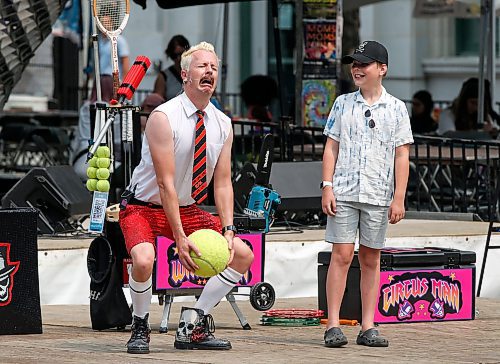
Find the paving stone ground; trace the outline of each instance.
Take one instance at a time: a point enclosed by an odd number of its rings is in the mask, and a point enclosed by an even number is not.
[[[478,298],[476,302],[477,316],[476,320],[381,325],[380,330],[390,341],[389,348],[369,348],[356,345],[355,339],[360,327],[343,326],[350,343],[345,348],[336,349],[323,347],[324,326],[302,327],[287,327],[263,326],[258,323],[262,313],[253,309],[247,300],[237,302],[252,327],[251,331],[242,329],[228,302],[221,302],[214,310],[213,314],[217,328],[215,335],[232,341],[233,349],[225,352],[191,351],[181,351],[173,348],[174,334],[181,307],[192,303],[174,302],[169,322],[170,331],[164,335],[158,332],[162,309],[160,305],[152,304],[151,321],[153,330],[150,355],[127,355],[125,344],[130,335],[129,328],[124,333],[113,330],[98,332],[90,329],[89,306],[42,306],[43,335],[5,335],[1,337],[0,363],[133,363],[137,362],[156,363],[322,363],[338,362],[351,363],[500,363],[500,300]],[[317,308],[317,297],[278,300],[273,308]]]

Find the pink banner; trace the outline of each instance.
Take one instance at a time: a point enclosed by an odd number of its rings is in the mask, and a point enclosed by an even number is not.
[[[381,323],[456,320],[466,320],[474,318],[474,281],[475,273],[474,268],[459,268],[455,269],[406,271],[381,271],[380,276],[380,287],[378,304],[375,314],[375,322]]]
[[[183,267],[178,258],[175,242],[165,237],[157,237],[157,244],[156,282],[156,290],[168,289],[191,288],[199,288],[205,285],[208,279],[191,274]],[[238,284],[240,286],[252,286],[257,283],[263,281],[264,253],[265,249],[264,234],[259,233],[255,234],[237,234],[252,250],[254,255],[254,260],[248,272],[247,271]]]

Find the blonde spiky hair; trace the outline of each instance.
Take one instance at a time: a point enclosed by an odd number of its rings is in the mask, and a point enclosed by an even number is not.
[[[188,71],[192,60],[192,55],[195,51],[202,50],[208,51],[213,53],[217,58],[218,62],[219,62],[214,46],[210,43],[203,41],[191,47],[181,55],[181,69],[184,70]]]

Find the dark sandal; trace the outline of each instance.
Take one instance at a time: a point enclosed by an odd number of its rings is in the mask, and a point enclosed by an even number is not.
[[[333,327],[325,331],[324,338],[326,348],[327,347],[340,347],[347,344],[348,342],[347,338],[339,327]]]
[[[358,334],[356,342],[358,345],[362,345],[372,347],[388,347],[389,343],[388,340],[381,336],[377,329],[372,328],[362,332],[362,331]]]

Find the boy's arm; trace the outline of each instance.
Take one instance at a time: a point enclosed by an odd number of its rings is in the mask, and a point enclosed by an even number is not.
[[[323,155],[322,172],[322,181],[332,181],[338,156],[339,148],[339,142],[329,137],[328,136],[326,143]],[[333,187],[328,186],[322,188],[322,209],[325,214],[332,216],[334,216],[336,212],[336,207],[335,198],[333,192]]]
[[[339,142],[329,137],[328,136],[325,146],[323,156],[322,171],[322,175],[323,181],[332,181],[335,170],[339,149]]]
[[[394,198],[389,211],[389,220],[393,225],[403,219],[405,214],[404,203],[409,174],[409,144],[405,144],[395,148],[395,187]]]

